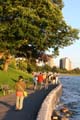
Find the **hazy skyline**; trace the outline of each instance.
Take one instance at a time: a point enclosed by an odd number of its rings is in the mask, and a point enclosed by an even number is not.
[[[64,4],[63,13],[64,18],[67,24],[75,28],[76,28],[80,29],[80,18],[79,14],[80,10],[80,0],[63,0]],[[80,67],[80,57],[79,53],[80,49],[80,40],[76,40],[78,41],[74,42],[74,44],[68,47],[63,48],[65,49],[60,49],[59,56],[54,60],[56,61],[54,61],[57,66],[59,66],[59,62],[60,58],[66,57],[71,58],[69,59],[73,62],[72,63],[73,68]]]

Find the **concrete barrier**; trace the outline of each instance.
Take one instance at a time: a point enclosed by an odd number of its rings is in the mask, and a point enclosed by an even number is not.
[[[54,109],[55,109],[56,105],[60,99],[62,92],[62,84],[59,85],[48,94],[48,95],[44,100],[38,113],[36,120],[51,120],[51,116]]]

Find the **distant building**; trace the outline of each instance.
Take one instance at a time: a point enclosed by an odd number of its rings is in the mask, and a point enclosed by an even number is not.
[[[41,54],[41,55],[36,61],[36,65],[38,66],[42,66],[47,65],[51,67],[51,68],[55,66],[53,57],[54,56],[50,55]]]
[[[61,69],[72,70],[72,64],[69,58],[67,57],[63,58],[61,58],[60,61],[60,67]]]
[[[51,56],[49,56],[48,61],[45,63],[52,68],[55,66],[53,57]]]
[[[40,66],[44,66],[44,62],[41,60],[36,59],[36,65],[42,67]]]

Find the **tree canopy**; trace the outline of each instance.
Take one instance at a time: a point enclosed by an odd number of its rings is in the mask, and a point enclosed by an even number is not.
[[[53,53],[58,56],[59,48],[64,48],[62,47],[68,46],[74,43],[75,40],[79,38],[78,36],[79,30],[71,27],[72,26],[67,25],[66,21],[65,21],[62,13],[62,9],[64,5],[62,0],[0,0],[0,44],[1,48],[5,50],[6,49],[11,50],[9,51],[15,54],[20,54],[30,58],[31,57],[36,57],[38,52],[43,52],[51,48],[53,49]]]

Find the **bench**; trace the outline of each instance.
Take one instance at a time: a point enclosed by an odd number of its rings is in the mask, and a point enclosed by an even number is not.
[[[10,94],[12,90],[10,88],[8,84],[5,84],[1,85],[1,90],[4,96]]]

